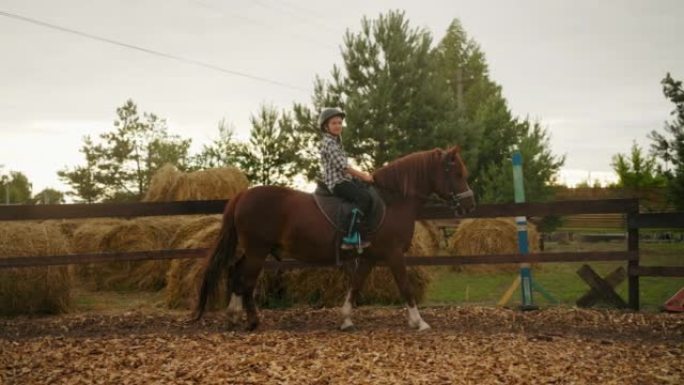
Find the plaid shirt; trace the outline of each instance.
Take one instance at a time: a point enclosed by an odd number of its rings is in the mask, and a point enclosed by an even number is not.
[[[324,183],[332,191],[335,185],[343,181],[350,181],[351,177],[346,170],[348,165],[347,161],[347,157],[340,138],[332,135],[328,133],[324,133],[321,142],[320,150],[321,168]]]

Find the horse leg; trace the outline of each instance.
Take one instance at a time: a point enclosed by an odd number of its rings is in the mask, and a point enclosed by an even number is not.
[[[259,320],[254,297],[254,292],[258,278],[263,268],[264,263],[269,251],[267,249],[261,250],[253,249],[247,251],[245,261],[242,269],[240,290],[239,294],[242,298],[244,303],[244,308],[247,318],[247,323],[246,330],[251,331],[255,330],[258,326]]]
[[[375,262],[361,258],[356,265],[351,277],[352,285],[346,296],[344,305],[342,306],[341,311],[343,318],[343,322],[339,329],[344,330],[348,330],[354,326],[351,320],[352,307],[357,303],[359,295],[367,277],[375,264]]]
[[[394,277],[395,281],[402,296],[407,303],[408,315],[408,321],[409,327],[416,328],[420,331],[428,330],[430,327],[422,318],[418,310],[412,289],[409,283],[406,266],[402,257],[387,261]]]
[[[227,287],[228,305],[227,312],[229,323],[232,325],[237,325],[240,321],[243,308],[243,299],[242,293],[241,287],[243,286],[241,282],[246,258],[244,254],[239,260],[235,266],[229,268],[227,280]]]

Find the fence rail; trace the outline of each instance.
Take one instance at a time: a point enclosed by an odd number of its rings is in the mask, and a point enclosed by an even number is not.
[[[16,205],[0,206],[0,221],[63,219],[118,217],[130,218],[135,217],[210,214],[221,214],[228,200],[209,200],[201,201],[153,202],[84,204],[48,205]],[[638,212],[638,199],[611,199],[609,200],[563,201],[536,203],[525,203],[491,204],[479,205],[475,211],[461,218],[469,218],[561,215],[603,213],[615,213]],[[453,219],[456,213],[444,206],[426,206],[420,211],[418,219]]]
[[[538,203],[520,203],[480,205],[474,212],[458,218],[479,218],[524,216],[533,217],[587,214],[622,214],[626,216],[627,232],[627,250],[616,252],[578,252],[486,255],[470,256],[437,256],[425,257],[407,256],[407,265],[451,265],[474,264],[575,262],[598,261],[626,261],[628,265],[629,305],[637,311],[639,307],[639,276],[657,276],[661,277],[684,276],[684,267],[640,266],[638,229],[643,228],[684,228],[684,213],[639,213],[639,201],[635,199],[608,199],[604,200],[579,200]],[[227,200],[207,201],[158,202],[128,203],[0,206],[0,221],[95,218],[108,217],[128,217],[213,214],[223,213]],[[181,249],[177,250],[156,250],[133,252],[117,252],[48,256],[6,257],[0,258],[0,269],[9,268],[123,261],[134,261],[158,259],[199,258],[206,256],[208,249]],[[455,219],[455,213],[445,206],[426,206],[418,213],[418,219],[435,220]],[[290,260],[277,262],[268,260],[266,265],[268,269],[332,266],[332,259],[330,264],[313,264]]]
[[[527,263],[573,262],[596,261],[629,261],[638,260],[638,253],[623,251],[625,252],[592,252],[574,253],[570,252],[519,254],[503,254],[460,256],[406,256],[406,265],[452,265],[475,264]],[[91,253],[48,256],[8,257],[0,258],[0,269],[9,268],[60,265],[83,264],[109,262],[173,259],[186,258],[204,258],[207,254],[209,249],[199,248],[197,249],[174,249],[128,252]],[[321,266],[321,264],[312,264],[301,262],[301,266]],[[273,262],[274,269],[280,263],[286,262],[291,265],[291,261]]]

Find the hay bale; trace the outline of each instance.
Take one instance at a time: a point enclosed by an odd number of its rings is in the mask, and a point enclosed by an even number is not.
[[[170,308],[193,309],[206,263],[205,259],[180,259],[172,261],[167,276],[167,284],[165,294],[166,305]],[[222,224],[220,215],[198,217],[188,222],[177,231],[171,243],[171,247],[177,249],[212,248],[218,237]],[[278,272],[264,271],[260,276],[256,286],[255,299],[261,305],[272,306],[280,304],[282,293],[282,273]],[[222,276],[217,292],[212,294],[207,305],[207,310],[216,310],[227,306],[227,298],[225,281],[226,277]]]
[[[424,220],[416,221],[415,226],[414,233],[410,249],[406,253],[406,255],[417,256],[433,256],[438,254],[441,248],[441,242],[442,238],[437,228],[430,222],[425,220]]]
[[[111,219],[90,221],[79,226],[74,234],[72,245],[74,252],[82,253],[128,252],[164,249],[168,248],[171,237],[184,221],[183,217],[145,217],[132,220],[121,220]],[[76,270],[78,276],[87,287],[92,290],[160,290],[166,283],[166,273],[170,264],[169,260],[152,260],[143,262],[132,261],[101,263],[77,266]]]
[[[72,284],[68,267],[64,266],[7,269],[0,270],[0,314],[7,315],[45,313],[55,314],[67,312],[71,305],[70,291]],[[0,257],[65,255],[70,253],[69,244],[57,225],[20,222],[8,222],[0,224]]]
[[[181,172],[174,166],[170,164],[166,164],[156,171],[151,179],[146,195],[142,201],[149,201],[153,202],[158,201],[171,201],[170,197],[172,196],[171,189],[176,183],[184,174]]]
[[[456,255],[514,254],[519,252],[517,230],[515,220],[511,218],[493,218],[491,219],[466,219],[461,222],[455,232],[448,240],[448,250],[451,254]],[[488,264],[486,265],[471,265],[455,266],[454,269],[461,271],[484,272],[515,271],[519,268],[519,264]],[[529,252],[536,252],[540,251],[540,236],[534,224],[528,222],[528,230]]]
[[[167,165],[158,171],[152,179],[144,201],[169,201],[202,200],[230,199],[249,187],[249,182],[245,174],[235,167],[228,167],[202,170],[189,173],[180,172],[172,166]]]
[[[203,260],[193,259],[179,259],[171,261],[167,274],[167,285],[165,291],[165,300],[168,307],[189,309],[193,307],[204,266]],[[217,215],[200,217],[188,222],[177,231],[171,242],[171,248],[178,249],[211,248],[218,237],[221,226],[221,217]],[[213,309],[227,305],[225,299],[225,285],[220,285],[221,292],[214,295],[208,308]]]

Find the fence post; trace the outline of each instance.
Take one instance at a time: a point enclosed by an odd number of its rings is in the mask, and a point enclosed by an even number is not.
[[[633,203],[630,207],[627,212],[628,240],[628,251],[635,252],[637,253],[637,260],[628,260],[628,297],[629,307],[635,311],[638,311],[640,306],[640,300],[639,275],[632,275],[637,272],[640,263],[639,242],[639,230],[636,226],[636,218],[639,213],[639,200],[635,199]],[[634,228],[633,226],[629,224],[634,224]]]

